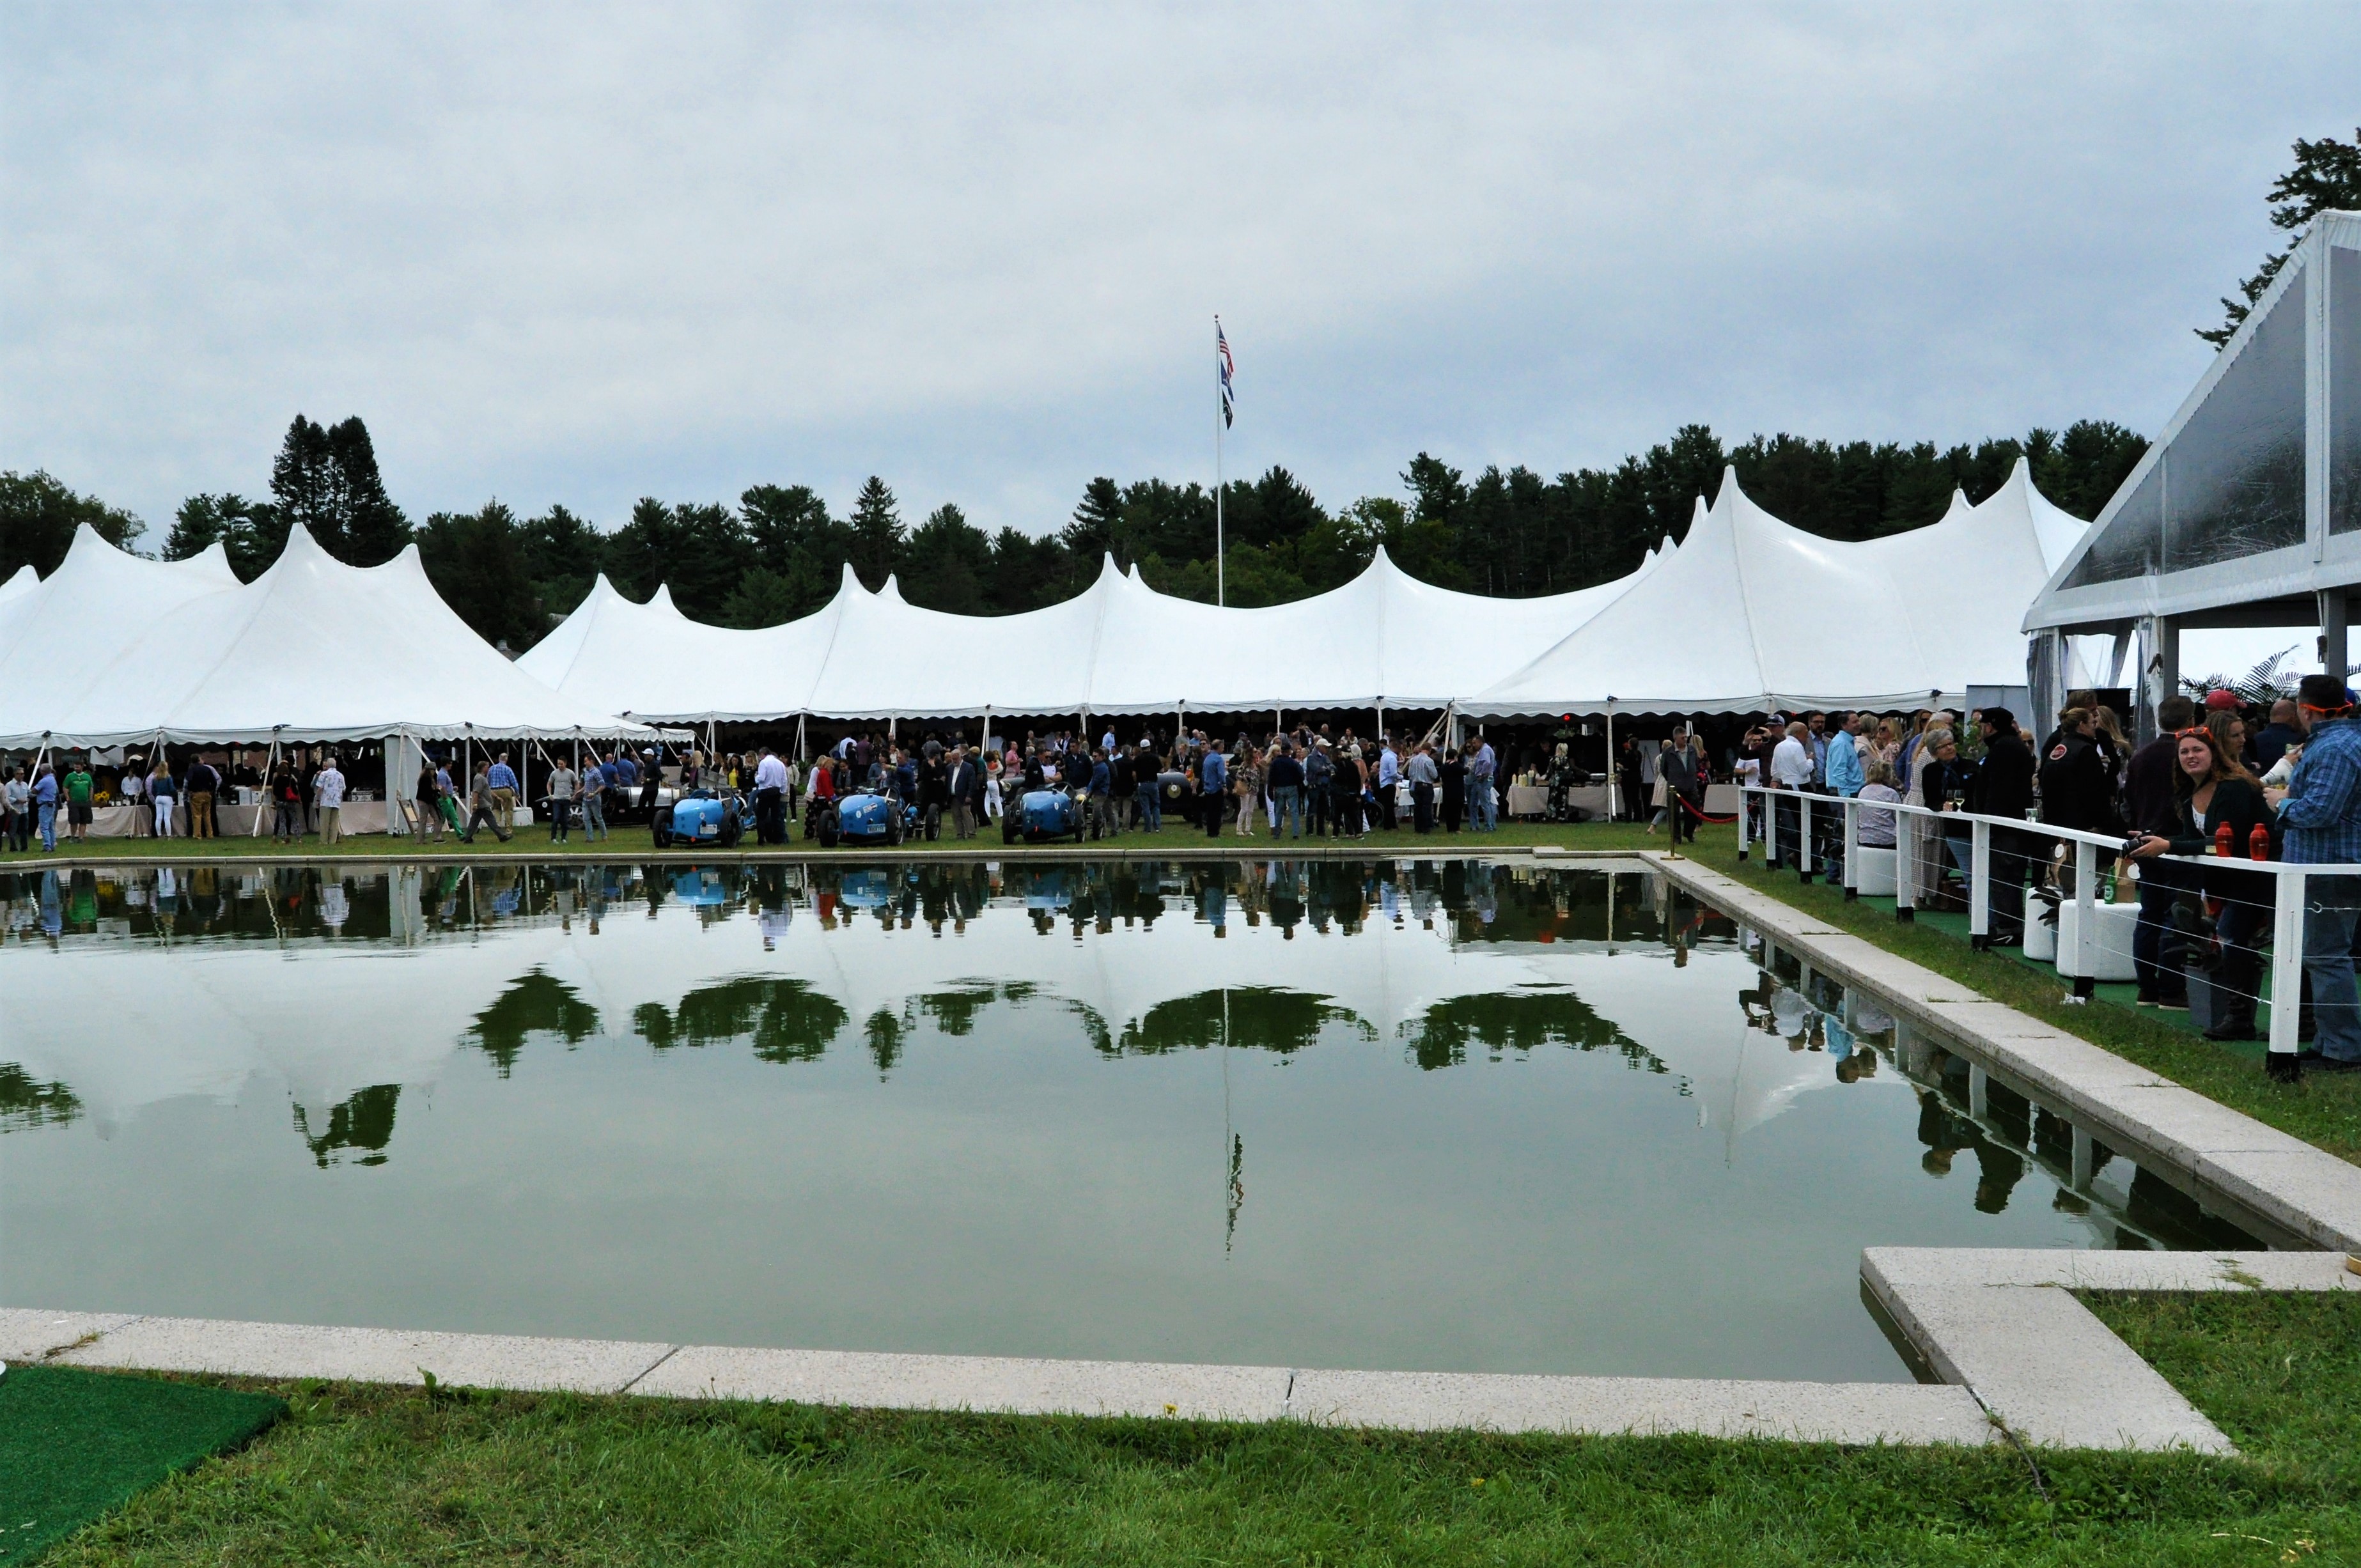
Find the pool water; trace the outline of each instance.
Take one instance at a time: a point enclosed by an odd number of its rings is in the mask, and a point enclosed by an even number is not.
[[[2070,1191],[2062,1123],[1994,1089],[1971,1114],[1966,1061],[1828,986],[1651,876],[1484,861],[1257,861],[859,865],[116,869],[0,878],[0,1305],[779,1346],[1396,1368],[1906,1380],[1909,1374],[1860,1300],[1857,1255],[1871,1244],[2086,1247],[2231,1245],[2245,1239],[2120,1156]]]

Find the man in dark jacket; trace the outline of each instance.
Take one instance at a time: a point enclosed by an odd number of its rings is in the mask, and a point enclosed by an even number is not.
[[[2138,864],[2139,909],[2133,947],[2138,1004],[2182,1011],[2187,1008],[2185,948],[2172,915],[2181,894],[2197,891],[2189,868],[2152,858]],[[2177,830],[2174,775],[2179,732],[2194,724],[2194,705],[2185,696],[2172,696],[2157,705],[2160,736],[2135,752],[2126,766],[2126,803],[2131,828],[2169,837]]]
[[[938,751],[923,753],[916,767],[918,803],[922,808],[925,838],[928,841],[938,841],[943,812],[952,801],[949,766]]]
[[[1985,758],[1975,774],[1976,795],[1971,808],[1990,817],[2024,822],[2034,803],[2035,763],[2010,712],[2004,707],[1984,708],[1980,722],[1985,740]],[[1990,838],[1989,946],[2018,946],[2022,944],[2024,888],[2027,867],[2040,851],[2041,840],[2020,830],[1994,827]]]
[[[2249,742],[2248,764],[2258,775],[2275,766],[2290,747],[2302,743],[2302,733],[2299,726],[2298,704],[2290,700],[2281,699],[2272,705],[2269,723],[2255,733]]]

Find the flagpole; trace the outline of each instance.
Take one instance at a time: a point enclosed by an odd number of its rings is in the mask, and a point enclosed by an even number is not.
[[[1217,607],[1225,606],[1225,566],[1224,543],[1223,497],[1223,446],[1226,411],[1221,388],[1217,386],[1216,414],[1216,532]],[[1218,344],[1220,340],[1219,320],[1216,316]]]

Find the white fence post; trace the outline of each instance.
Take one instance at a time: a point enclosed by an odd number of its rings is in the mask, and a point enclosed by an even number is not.
[[[1894,811],[1896,869],[1896,920],[1905,923],[1914,923],[1917,850],[1922,819],[1897,806]]]
[[[1990,933],[1990,895],[1989,878],[1991,850],[1990,824],[1980,818],[1971,823],[1971,851],[1969,869],[1970,926],[1971,947],[1981,949],[1987,946]]]
[[[1842,862],[1843,897],[1848,903],[1858,898],[1859,832],[1857,797],[1840,797],[1840,807],[1843,813]]]
[[[1812,879],[1814,866],[1811,797],[1807,791],[1799,789],[1795,792],[1799,802],[1799,833],[1796,867],[1800,883],[1809,883]]]
[[[2267,1064],[2274,1077],[2292,1076],[2296,1069],[2301,1017],[2300,1004],[2304,940],[2303,921],[2307,897],[2305,872],[2294,871],[2280,873],[2276,879],[2272,980]]]
[[[2070,1003],[2086,1003],[2094,992],[2099,946],[2096,917],[2097,846],[2084,839],[2075,841],[2076,860],[2076,900],[2078,922],[2075,959],[2076,973]]]
[[[1751,843],[1752,786],[1741,785],[1739,794],[1739,861],[1748,861]]]

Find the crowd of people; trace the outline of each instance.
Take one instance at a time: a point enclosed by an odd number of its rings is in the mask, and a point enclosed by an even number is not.
[[[1855,841],[1862,848],[1891,848],[1902,830],[1936,852],[1913,856],[1921,881],[1911,890],[1919,907],[1964,906],[1971,890],[1974,816],[2042,824],[2114,840],[2095,853],[2101,873],[2114,872],[2118,898],[2137,898],[2131,958],[2139,1006],[2187,1010],[2192,970],[2206,979],[2210,1002],[2209,1039],[2252,1040],[2276,885],[2254,862],[2361,864],[2361,731],[2353,695],[2336,676],[2304,676],[2296,696],[2252,708],[2231,691],[2168,697],[2158,705],[2158,739],[2135,747],[2117,715],[2090,692],[2073,693],[2048,735],[2035,743],[2006,708],[1891,716],[1808,713],[1749,731],[1735,766],[1741,780],[1770,787],[1746,806],[1775,866],[1841,872],[1839,812],[1817,812],[1806,843],[1801,795],[1818,794],[1930,807],[1937,819],[1860,811]],[[2317,1045],[2300,1058],[2315,1071],[2361,1071],[2361,991],[2353,966],[2361,922],[2361,877],[2315,876],[2306,883],[2301,1037]],[[2046,834],[1994,824],[1987,835],[1988,943],[2006,948],[2024,942],[2029,894],[2053,908],[2073,891],[2075,850]]]
[[[997,738],[972,748],[962,738],[929,734],[910,743],[882,734],[849,734],[807,762],[771,751],[709,756],[694,749],[683,754],[679,786],[750,792],[755,796],[757,829],[765,842],[786,842],[789,824],[800,818],[809,837],[819,812],[858,790],[879,794],[917,813],[924,839],[967,839],[1000,818],[1026,795],[1052,790],[1071,796],[1090,839],[1185,826],[1209,836],[1356,839],[1400,827],[1423,833],[1496,830],[1499,817],[1499,756],[1480,734],[1461,750],[1429,738],[1362,737],[1323,725],[1237,735],[1229,741],[1196,729],[1177,736],[1150,729],[1126,741],[1110,728],[1095,739],[1068,730]]]

